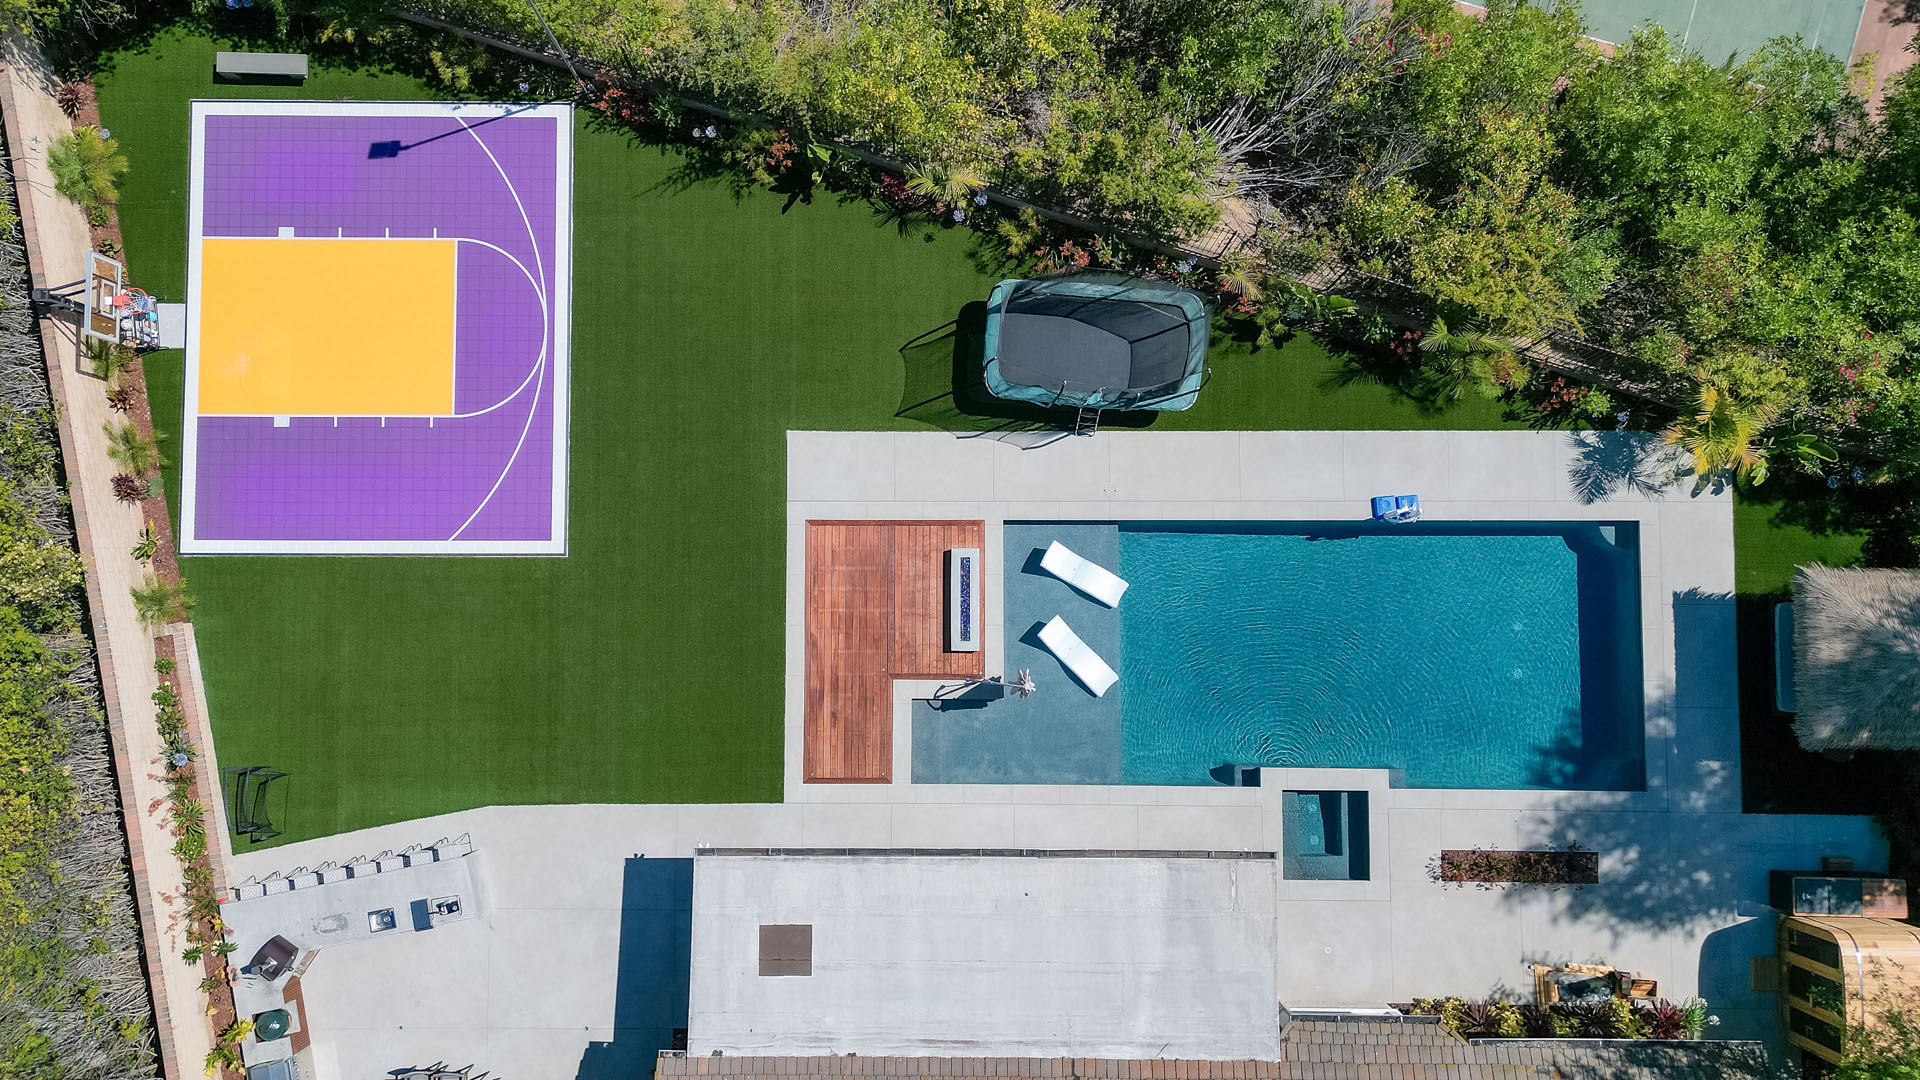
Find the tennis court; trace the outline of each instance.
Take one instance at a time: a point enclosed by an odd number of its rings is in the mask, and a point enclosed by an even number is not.
[[[189,218],[188,325],[180,544],[184,554],[563,554],[566,546],[571,107],[437,103],[205,101],[193,105]]]
[[[1773,37],[1798,35],[1809,45],[1821,47],[1845,61],[1850,57],[1860,26],[1865,0],[1583,0],[1581,11],[1591,36],[1610,43],[1624,43],[1634,29],[1650,22],[1664,26],[1676,40],[1716,64],[1734,55],[1744,58]]]

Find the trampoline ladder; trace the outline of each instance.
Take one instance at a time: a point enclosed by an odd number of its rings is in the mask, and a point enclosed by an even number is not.
[[[1083,406],[1077,411],[1073,434],[1083,436],[1091,436],[1097,432],[1101,410]]]

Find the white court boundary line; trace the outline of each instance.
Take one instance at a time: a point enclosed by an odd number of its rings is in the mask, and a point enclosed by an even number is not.
[[[184,378],[179,551],[184,555],[250,554],[381,555],[565,555],[569,492],[570,400],[570,318],[573,187],[572,164],[573,108],[563,103],[528,106],[498,103],[267,101],[200,101],[191,102],[186,343]],[[542,341],[553,384],[553,447],[550,490],[551,514],[548,538],[540,540],[338,540],[220,539],[199,537],[197,513],[199,349],[201,325],[201,243],[204,239],[206,124],[209,117],[232,116],[417,117],[446,118],[460,125],[509,116],[551,119],[555,125],[555,160],[552,292],[543,305],[549,328]],[[524,393],[525,383],[506,401]],[[470,238],[440,237],[482,243]],[[537,249],[546,237],[534,240]]]
[[[552,323],[543,279],[545,271],[539,243],[516,186],[485,141],[463,118],[455,117],[462,127],[475,141],[493,164],[514,200],[528,234],[537,276],[532,278],[542,306],[543,326],[541,341],[541,355],[536,369],[544,372],[546,365],[546,346]],[[535,381],[533,399],[521,434],[496,480],[478,506],[448,539],[455,542],[487,507],[512,470],[530,432],[540,401],[540,385]]]

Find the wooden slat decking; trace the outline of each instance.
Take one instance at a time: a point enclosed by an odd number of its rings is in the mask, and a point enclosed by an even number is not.
[[[980,677],[984,672],[984,654],[946,652],[945,552],[952,547],[983,547],[984,526],[976,522],[808,522],[806,553],[806,618],[804,779],[808,782],[889,782],[892,758],[892,679],[897,678]]]

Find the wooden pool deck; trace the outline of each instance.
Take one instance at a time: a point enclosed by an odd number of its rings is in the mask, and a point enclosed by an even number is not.
[[[984,524],[979,521],[808,521],[806,548],[805,721],[804,778],[808,783],[889,783],[893,756],[892,680],[899,678],[978,678],[984,676],[984,654],[946,651],[946,552],[953,547],[984,547]]]

